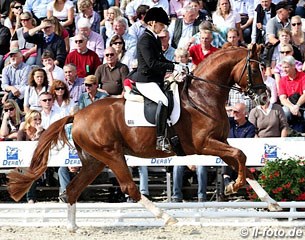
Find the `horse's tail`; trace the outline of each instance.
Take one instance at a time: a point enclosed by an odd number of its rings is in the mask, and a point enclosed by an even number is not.
[[[33,154],[31,162],[29,169],[16,169],[12,171],[8,174],[9,181],[8,186],[8,191],[10,195],[15,201],[19,201],[29,189],[34,181],[36,180],[46,171],[48,162],[49,154],[51,147],[57,145],[58,141],[61,140],[66,144],[69,144],[65,130],[65,125],[73,122],[75,116],[67,116],[57,121],[50,125],[46,131],[40,136],[38,144]]]

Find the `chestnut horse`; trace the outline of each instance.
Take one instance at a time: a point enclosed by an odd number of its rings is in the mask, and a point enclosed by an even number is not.
[[[164,157],[174,155],[174,153],[166,153],[156,149],[155,145],[156,137],[156,130],[152,127],[128,127],[124,121],[124,99],[106,98],[93,103],[75,114],[59,120],[51,125],[41,136],[31,162],[29,169],[21,171],[15,170],[9,174],[9,193],[14,200],[19,201],[30,187],[33,181],[39,178],[47,168],[50,149],[60,141],[67,143],[67,137],[65,131],[65,125],[73,122],[72,137],[82,163],[81,171],[73,179],[68,186],[66,192],[68,204],[68,215],[72,222],[70,228],[76,228],[75,221],[75,204],[82,191],[96,178],[106,165],[114,172],[123,192],[142,204],[149,209],[158,217],[163,217],[168,223],[176,221],[158,208],[140,193],[128,169],[124,155],[131,155],[143,158]],[[188,155],[196,154],[201,155],[211,155],[218,156],[222,159],[238,173],[238,178],[231,188],[235,192],[246,183],[246,176],[252,178],[251,174],[245,166],[247,156],[240,150],[227,144],[229,125],[225,105],[228,98],[229,91],[236,82],[240,86],[240,90],[250,95],[265,88],[261,74],[258,58],[258,47],[254,44],[251,49],[239,48],[221,49],[210,56],[197,67],[192,76],[188,76],[186,83],[179,83],[178,85],[181,101],[181,115],[179,121],[175,124],[174,128],[180,139],[184,152]],[[69,211],[74,211],[71,217]]]

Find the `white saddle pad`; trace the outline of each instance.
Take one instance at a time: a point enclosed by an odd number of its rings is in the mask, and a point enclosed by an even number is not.
[[[144,113],[144,104],[143,102],[139,102],[126,100],[125,105],[125,121],[127,125],[132,127],[137,126],[150,126],[152,127],[156,125],[148,122],[145,118]],[[171,85],[175,85],[173,90],[174,98],[173,96],[174,103],[174,107],[170,117],[172,125],[173,125],[179,120],[180,114],[180,100],[179,96],[178,87],[175,83]]]

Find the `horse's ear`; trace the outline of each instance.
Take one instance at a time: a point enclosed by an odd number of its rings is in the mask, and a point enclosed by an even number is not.
[[[251,44],[249,44],[248,47],[249,50],[251,51],[250,58],[253,58],[258,59],[256,58],[260,55],[261,47],[255,43]]]

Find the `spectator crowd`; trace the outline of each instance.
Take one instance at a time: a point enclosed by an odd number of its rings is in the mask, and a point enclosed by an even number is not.
[[[137,54],[137,44],[148,24],[144,20],[146,12],[152,7],[161,7],[168,15],[171,23],[158,34],[163,54],[167,60],[185,64],[192,71],[198,67],[206,67],[201,62],[210,55],[222,48],[235,47],[247,47],[247,44],[255,43],[263,45],[261,56],[261,71],[265,83],[268,88],[265,94],[255,101],[241,93],[231,90],[226,106],[230,123],[230,133],[228,137],[288,137],[290,128],[300,132],[305,132],[304,110],[305,96],[305,12],[305,1],[255,0],[218,0],[214,10],[209,8],[205,0],[26,0],[7,0],[1,2],[0,42],[1,104],[0,102],[1,118],[0,140],[5,141],[30,141],[37,140],[42,132],[51,124],[57,120],[81,109],[100,99],[110,97],[123,98],[125,93],[124,81],[136,72]],[[198,173],[198,201],[206,201],[207,170],[203,166],[188,166],[190,170]],[[187,166],[174,167],[173,201],[182,201],[183,173]],[[59,167],[60,195],[69,182],[71,173],[77,173],[78,168]],[[141,192],[149,196],[147,167],[141,167],[139,171],[141,182]],[[36,202],[35,182],[27,195],[29,202]],[[234,177],[229,169],[224,169],[224,185]]]

